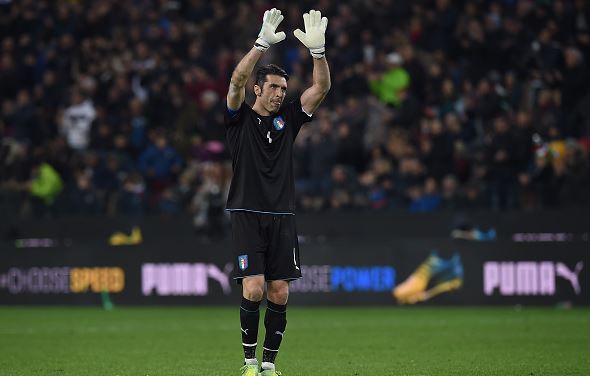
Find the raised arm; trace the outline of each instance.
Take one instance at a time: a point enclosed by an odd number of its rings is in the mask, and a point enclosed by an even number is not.
[[[331,86],[330,74],[328,64],[326,58],[324,57],[318,59],[313,58],[313,82],[312,86],[305,90],[301,96],[300,100],[304,111],[309,115],[313,114],[319,106],[327,94]]]
[[[227,105],[230,110],[238,110],[245,98],[245,86],[256,64],[264,52],[272,45],[284,40],[286,36],[284,32],[276,33],[276,29],[284,17],[278,9],[274,8],[265,12],[261,29],[254,46],[242,59],[238,64],[234,70],[231,78],[227,96]]]
[[[234,70],[232,74],[227,95],[227,105],[230,110],[238,110],[245,99],[245,86],[256,64],[262,55],[264,53],[253,46],[252,49],[243,57]]]
[[[305,29],[305,33],[298,29],[294,30],[294,35],[307,47],[308,47],[313,58],[313,81],[312,86],[305,90],[300,99],[304,111],[310,115],[316,110],[327,94],[331,86],[331,82],[329,69],[327,61],[325,57],[325,33],[327,26],[329,20],[325,17],[322,18],[320,11],[311,10],[310,12],[303,15]]]

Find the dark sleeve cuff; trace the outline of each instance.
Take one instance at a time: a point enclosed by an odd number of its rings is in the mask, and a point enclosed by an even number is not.
[[[229,109],[231,108],[226,107],[226,111],[229,118],[233,118],[238,114],[240,110],[239,109],[235,110]]]

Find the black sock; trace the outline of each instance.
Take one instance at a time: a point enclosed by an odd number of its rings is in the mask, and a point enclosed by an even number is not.
[[[259,311],[260,302],[254,302],[242,297],[240,312],[240,318],[242,338],[245,359],[252,359],[256,357],[256,348],[260,314]]]
[[[267,308],[264,322],[266,331],[263,354],[263,362],[274,363],[280,346],[287,323],[286,316],[286,305],[279,305],[267,300]]]

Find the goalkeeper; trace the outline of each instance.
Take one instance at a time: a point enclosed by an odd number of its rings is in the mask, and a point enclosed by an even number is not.
[[[240,312],[241,333],[245,360],[240,375],[252,376],[261,375],[267,376],[280,375],[275,369],[275,360],[285,332],[289,281],[301,278],[298,240],[296,235],[293,163],[292,158],[294,141],[302,125],[312,120],[312,116],[330,89],[330,77],[325,55],[325,32],[329,21],[314,9],[303,15],[305,31],[295,30],[294,35],[309,49],[313,59],[313,83],[299,98],[289,103],[283,103],[286,95],[288,76],[284,70],[272,64],[257,68],[253,90],[256,97],[252,107],[245,102],[246,84],[256,64],[267,49],[285,39],[285,33],[276,31],[283,18],[280,10],[274,9],[265,12],[261,29],[254,46],[241,60],[233,72],[227,96],[227,106],[224,123],[229,147],[232,157],[233,176],[226,207],[230,213],[235,256],[234,278],[241,284],[243,293]],[[259,322],[259,308],[266,285],[267,308],[264,320],[265,334],[260,374],[256,353]]]

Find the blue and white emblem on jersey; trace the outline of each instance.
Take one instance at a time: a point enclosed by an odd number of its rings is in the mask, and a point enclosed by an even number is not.
[[[278,131],[279,131],[283,130],[285,126],[285,122],[283,118],[280,116],[279,116],[275,118],[274,117],[273,122],[274,128]]]
[[[240,270],[244,271],[248,266],[248,255],[241,255],[239,256],[238,257],[238,262]]]

